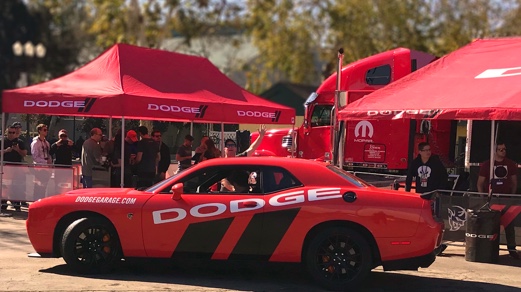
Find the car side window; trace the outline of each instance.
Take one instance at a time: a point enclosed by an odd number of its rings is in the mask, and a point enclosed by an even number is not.
[[[234,193],[261,193],[260,172],[259,167],[251,166],[232,166],[230,167],[214,167],[201,170],[194,174],[182,179],[183,187],[183,193],[188,194]],[[225,185],[229,187],[229,189],[225,187]]]
[[[269,193],[283,190],[291,188],[296,187],[302,186],[302,183],[297,180],[292,174],[285,169],[278,167],[268,167],[263,170],[263,189],[265,193]]]

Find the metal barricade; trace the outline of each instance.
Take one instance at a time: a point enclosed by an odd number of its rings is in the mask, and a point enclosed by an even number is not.
[[[20,164],[9,163],[3,165],[2,186],[2,200],[32,202],[42,198],[51,196],[72,190],[80,185],[78,175],[79,171],[77,167],[52,165]]]

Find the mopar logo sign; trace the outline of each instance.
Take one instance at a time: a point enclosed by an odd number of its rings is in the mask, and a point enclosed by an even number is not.
[[[83,113],[89,112],[92,107],[98,98],[87,98],[83,101],[77,101],[73,100],[65,101],[58,101],[54,100],[48,101],[42,100],[36,101],[32,101],[28,100],[24,101],[24,107],[29,108],[37,107],[40,108],[78,108],[78,112],[85,112]]]
[[[361,121],[355,126],[354,133],[355,137],[354,142],[364,142],[371,143],[373,142],[372,137],[374,133],[374,129],[372,125],[369,121]]]
[[[248,117],[267,118],[271,118],[272,122],[276,122],[280,119],[281,111],[270,112],[252,111],[244,111],[238,110],[236,114],[240,117]]]
[[[367,137],[372,138],[372,137],[374,133],[374,129],[372,125],[369,121],[360,121],[355,127],[355,137],[359,137],[361,133],[361,137]]]

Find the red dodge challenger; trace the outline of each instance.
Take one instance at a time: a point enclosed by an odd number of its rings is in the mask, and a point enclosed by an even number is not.
[[[231,260],[246,260],[301,263],[314,280],[328,289],[339,290],[351,288],[365,278],[373,268],[381,265],[386,270],[414,270],[431,265],[435,259],[435,250],[441,242],[443,233],[443,222],[434,214],[434,199],[416,194],[376,188],[340,169],[322,162],[276,157],[251,157],[207,160],[145,190],[106,188],[82,189],[43,199],[30,205],[26,231],[35,250],[42,257],[63,257],[68,266],[77,272],[86,273],[110,271],[122,258],[169,258],[174,261],[189,257],[222,261]]]

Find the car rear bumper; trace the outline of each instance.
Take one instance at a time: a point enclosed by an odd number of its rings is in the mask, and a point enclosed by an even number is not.
[[[435,260],[436,256],[436,251],[433,250],[431,253],[421,256],[415,257],[396,260],[386,261],[382,263],[382,265],[385,271],[404,270],[418,270],[418,268],[426,268],[430,266]]]

